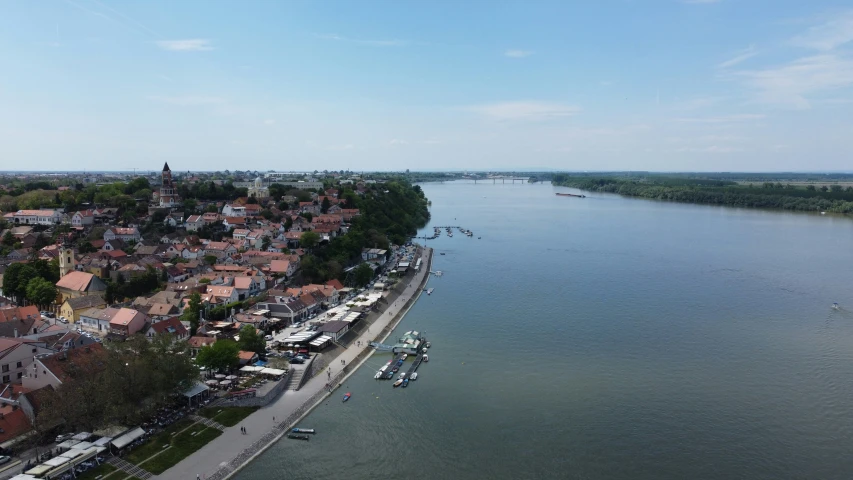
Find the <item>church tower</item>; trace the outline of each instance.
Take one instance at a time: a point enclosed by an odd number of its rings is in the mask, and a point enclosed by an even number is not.
[[[171,175],[171,171],[167,163],[165,163],[162,172],[162,181],[159,196],[159,207],[171,207],[180,205],[181,201]]]
[[[60,247],[59,264],[60,274],[60,278],[75,270],[76,263],[73,250],[67,237],[63,237],[62,243]]]

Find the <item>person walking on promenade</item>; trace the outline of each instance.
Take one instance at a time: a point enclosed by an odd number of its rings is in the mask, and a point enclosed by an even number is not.
[[[201,478],[199,474],[197,474],[197,480],[200,480]]]

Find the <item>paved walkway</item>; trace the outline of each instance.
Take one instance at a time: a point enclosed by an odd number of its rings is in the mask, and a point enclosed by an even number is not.
[[[197,474],[204,478],[216,471],[220,465],[233,459],[271,430],[273,422],[281,422],[297,410],[311,397],[325,388],[327,381],[327,374],[321,372],[305,383],[299,391],[286,390],[279,398],[269,405],[260,409],[245,419],[237,426],[228,428],[218,437],[156,478],[162,479],[195,479]],[[408,300],[416,295],[426,275],[429,275],[429,261],[425,256],[422,269],[416,273],[400,296],[384,311],[362,335],[350,343],[350,347],[343,351],[330,365],[333,375],[339,372],[340,360],[344,360],[348,366],[373,338],[394,320],[405,306]],[[245,427],[248,433],[243,435],[238,427]],[[356,346],[359,340],[362,346]]]

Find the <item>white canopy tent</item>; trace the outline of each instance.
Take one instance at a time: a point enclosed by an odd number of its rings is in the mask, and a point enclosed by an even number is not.
[[[120,436],[112,441],[111,443],[115,448],[119,449],[123,448],[137,439],[141,437],[145,434],[145,430],[138,426],[137,428]]]
[[[99,447],[103,447],[107,445],[112,441],[112,437],[103,437],[93,442],[93,445]]]
[[[267,374],[275,376],[279,376],[283,375],[287,372],[286,371],[278,369],[272,368],[263,368],[259,373],[263,374]]]
[[[69,449],[81,442],[78,440],[73,439],[69,439],[57,445],[57,447],[64,449]]]

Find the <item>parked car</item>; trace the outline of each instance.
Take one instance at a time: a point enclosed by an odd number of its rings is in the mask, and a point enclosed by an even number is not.
[[[2,465],[8,463],[11,459],[11,457],[10,456],[2,455],[4,456],[0,456],[0,465]]]
[[[303,364],[304,362],[305,361],[301,358],[292,358],[291,360],[290,358],[290,363],[295,364]]]
[[[267,341],[271,341],[273,340],[273,336],[271,335],[267,335],[263,338]]]
[[[73,433],[69,433],[65,434],[62,434],[57,436],[55,440],[56,443],[61,443],[67,440],[72,438],[74,435]]]

